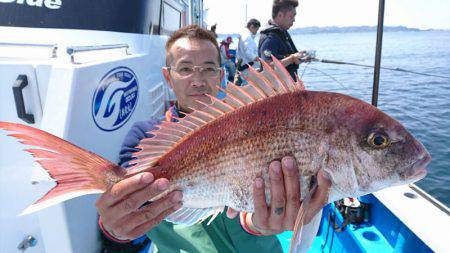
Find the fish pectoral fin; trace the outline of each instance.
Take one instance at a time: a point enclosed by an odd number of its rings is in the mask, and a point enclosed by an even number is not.
[[[166,221],[176,224],[179,224],[189,226],[202,222],[211,216],[213,217],[208,221],[208,225],[224,210],[224,206],[218,206],[220,207],[202,208],[193,208],[183,207],[173,213],[165,218]]]
[[[309,207],[310,201],[312,196],[318,187],[316,183],[313,188],[309,191],[302,202],[302,204],[298,212],[295,223],[293,234],[291,241],[289,253],[293,253],[306,252],[314,239],[317,232],[318,225],[320,224],[320,220],[322,211],[318,212],[311,222],[304,226],[304,219]],[[317,217],[319,217],[319,221],[317,225],[315,224]],[[313,226],[317,226],[316,228]],[[317,229],[314,231],[312,230]]]

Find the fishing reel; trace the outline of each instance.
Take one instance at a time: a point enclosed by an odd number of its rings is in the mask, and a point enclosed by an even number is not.
[[[351,225],[359,226],[362,224],[369,222],[369,204],[361,202],[356,198],[345,198],[335,202],[335,207],[342,216],[344,220],[341,227],[334,223],[334,229],[339,232],[343,231],[348,224],[353,224]]]
[[[305,51],[304,55],[300,59],[301,62],[309,62],[314,59],[316,58],[316,50],[308,50],[306,51]]]

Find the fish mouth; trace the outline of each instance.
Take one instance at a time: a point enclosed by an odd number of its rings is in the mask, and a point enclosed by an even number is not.
[[[427,153],[423,155],[418,159],[418,160],[407,167],[402,174],[404,175],[402,175],[406,180],[411,181],[416,181],[421,179],[425,177],[427,174],[426,166],[430,163],[431,159],[431,156]]]

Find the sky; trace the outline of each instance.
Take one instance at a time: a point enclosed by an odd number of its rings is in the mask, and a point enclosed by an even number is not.
[[[292,28],[314,26],[362,26],[360,25],[377,26],[379,0],[299,0],[299,5],[297,12],[296,20]],[[410,28],[431,29],[450,29],[450,0],[386,0],[384,26],[405,26]],[[208,10],[205,20],[209,26],[217,22],[217,33],[235,33],[244,28],[248,19],[256,17],[263,25],[271,18],[271,12],[272,0],[204,0],[204,8]],[[247,21],[246,18],[246,8],[247,10]]]

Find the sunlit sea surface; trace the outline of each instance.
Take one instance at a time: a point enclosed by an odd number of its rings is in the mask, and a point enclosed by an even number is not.
[[[431,154],[432,161],[428,168],[429,172],[425,178],[416,184],[445,205],[450,206],[450,79],[418,75],[386,70],[381,70],[378,107],[401,122],[424,144]],[[381,65],[385,67],[399,68],[436,75],[450,76],[450,32],[427,31],[411,32],[385,32],[383,38],[382,56]],[[308,89],[315,90],[323,90],[344,93],[358,98],[370,103],[372,98],[373,74],[373,68],[367,68],[345,65],[326,64],[317,62],[302,66],[299,72]],[[299,49],[316,50],[317,58],[373,65],[375,60],[376,33],[365,33],[306,34],[293,36],[293,40]]]

